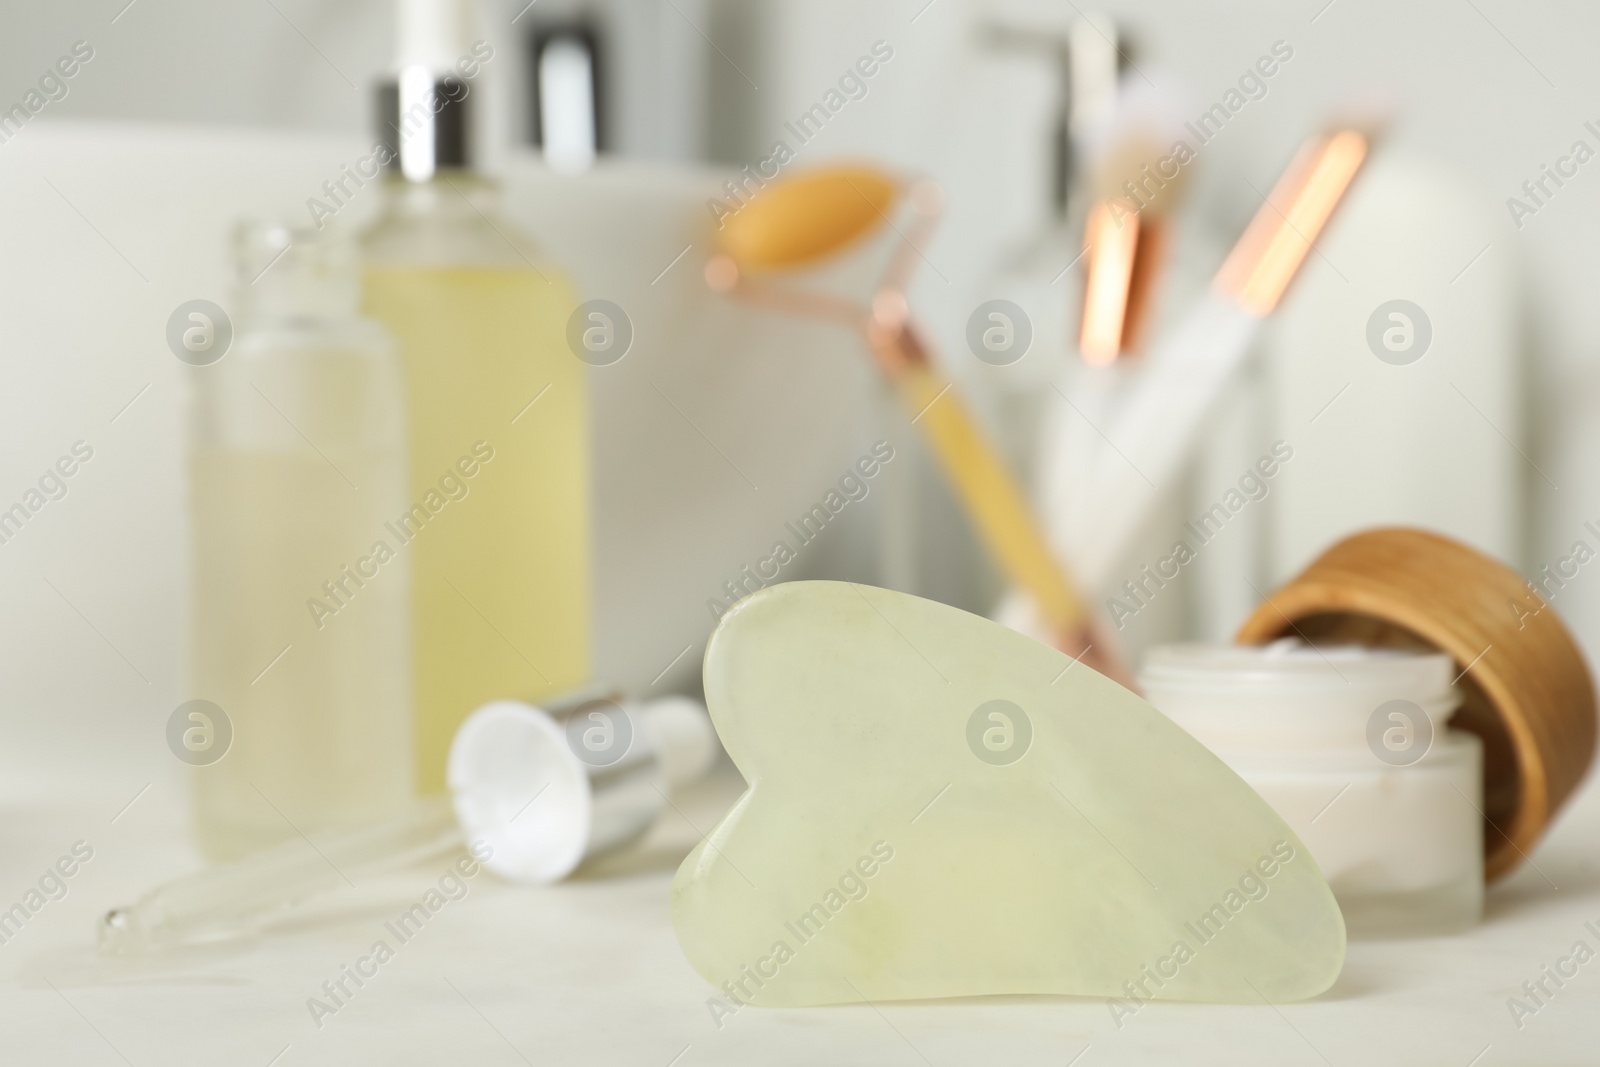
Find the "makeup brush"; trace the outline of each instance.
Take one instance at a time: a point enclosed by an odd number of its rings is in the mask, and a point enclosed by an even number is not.
[[[1109,419],[1098,428],[1116,450],[1102,459],[1108,469],[1099,484],[1110,486],[1089,503],[1096,517],[1093,538],[1079,547],[1074,562],[1091,588],[1103,588],[1129,540],[1136,534],[1189,455],[1207,414],[1246,357],[1264,319],[1273,311],[1354,180],[1370,149],[1370,135],[1347,127],[1305,141],[1219,270],[1209,294],[1150,352]]]

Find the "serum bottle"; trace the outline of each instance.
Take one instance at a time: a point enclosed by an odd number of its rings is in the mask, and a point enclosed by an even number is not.
[[[364,237],[366,311],[383,323],[399,342],[409,429],[409,500],[412,575],[417,787],[425,793],[444,789],[446,756],[456,728],[473,709],[494,699],[537,700],[584,683],[590,671],[589,460],[585,366],[566,346],[566,327],[577,301],[567,280],[497,207],[497,187],[473,167],[470,120],[480,100],[482,68],[493,62],[494,49],[470,34],[469,5],[461,0],[400,0],[396,72],[379,93],[380,137],[389,147],[383,211]],[[439,488],[463,456],[488,452],[495,457],[474,477],[467,497],[448,501]]]
[[[239,273],[236,340],[221,361],[198,368],[189,461],[194,566],[191,683],[193,695],[216,706],[190,716],[181,744],[195,770],[195,821],[201,851],[215,860],[230,860],[303,833],[369,822],[396,810],[412,793],[408,586],[402,548],[383,525],[406,500],[403,420],[399,371],[392,344],[377,325],[357,315],[359,267],[354,240],[331,226],[320,232],[267,225],[240,227],[236,245]]]

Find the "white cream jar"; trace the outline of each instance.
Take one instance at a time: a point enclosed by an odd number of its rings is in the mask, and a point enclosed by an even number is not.
[[[1265,646],[1170,645],[1151,650],[1139,679],[1148,701],[1214,752],[1262,796],[1302,839],[1329,881],[1353,935],[1388,936],[1439,933],[1467,928],[1481,917],[1484,882],[1481,749],[1477,737],[1445,728],[1460,700],[1450,656],[1348,646],[1313,648],[1293,637]]]

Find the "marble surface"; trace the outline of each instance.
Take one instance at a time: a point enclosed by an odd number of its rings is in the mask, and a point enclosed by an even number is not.
[[[92,948],[96,916],[170,877],[199,867],[186,835],[184,781],[175,773],[142,787],[108,753],[65,777],[37,751],[13,745],[0,755],[0,908],[10,908],[79,840],[95,853],[0,951],[0,1063],[137,1065],[562,1064],[693,1067],[699,1064],[1097,1065],[1114,1063],[1407,1065],[1592,1064],[1600,1057],[1600,957],[1585,964],[1518,1028],[1506,1001],[1581,940],[1600,950],[1585,921],[1600,927],[1600,793],[1590,784],[1525,866],[1491,892],[1484,924],[1464,935],[1426,940],[1352,943],[1343,973],[1331,992],[1305,1004],[1224,1006],[1154,1003],[1117,1026],[1104,1001],[1060,997],[1001,998],[790,1010],[747,1008],[716,1025],[706,1002],[714,992],[694,974],[678,949],[668,916],[668,888],[674,867],[736,797],[742,785],[729,766],[679,798],[646,842],[563,884],[538,890],[510,887],[483,872],[402,945],[384,927],[438,882],[447,862],[357,881],[256,942],[150,961],[105,961]],[[335,1013],[314,1019],[307,1001],[382,938],[398,947]]]

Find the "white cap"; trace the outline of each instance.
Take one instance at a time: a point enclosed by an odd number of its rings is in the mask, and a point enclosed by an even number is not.
[[[576,707],[578,714],[607,716],[605,730],[626,742],[614,758],[578,751],[591,725],[517,701],[497,701],[479,708],[459,727],[451,747],[447,774],[458,822],[468,843],[483,841],[491,852],[483,864],[514,883],[544,884],[565,878],[586,858],[634,839],[649,829],[665,802],[665,790],[699,778],[713,762],[718,745],[704,706],[685,698],[669,698],[640,707],[593,699]]]
[[[473,0],[396,0],[396,47],[395,70],[404,70],[409,67],[424,67],[433,72],[448,70],[470,49],[473,26]]]
[[[545,883],[562,879],[578,865],[587,849],[592,813],[591,787],[583,764],[572,755],[562,728],[544,711],[518,701],[498,701],[479,708],[460,726],[453,741],[448,764],[448,777],[458,821],[469,845],[481,839],[492,850],[484,865],[515,882]]]

